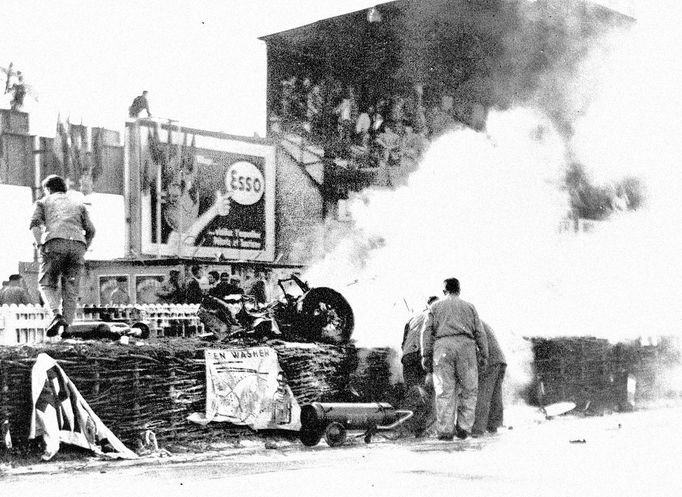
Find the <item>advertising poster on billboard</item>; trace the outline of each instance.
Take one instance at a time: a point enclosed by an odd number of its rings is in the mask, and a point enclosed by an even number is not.
[[[128,275],[100,275],[98,284],[99,294],[99,301],[100,305],[125,305],[131,303],[129,285],[129,279]]]
[[[135,304],[155,304],[160,302],[160,298],[157,291],[162,287],[164,279],[164,275],[155,274],[153,275],[135,275]]]
[[[170,127],[152,123],[135,127],[139,141],[140,202],[142,251],[147,254],[168,255],[184,257],[214,257],[221,254],[224,258],[267,261],[274,259],[274,149],[265,143],[213,133]]]

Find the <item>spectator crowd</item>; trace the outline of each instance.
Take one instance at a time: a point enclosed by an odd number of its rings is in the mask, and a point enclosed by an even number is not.
[[[229,295],[249,295],[259,303],[267,303],[267,283],[263,273],[257,272],[243,283],[238,275],[213,270],[206,272],[200,265],[192,265],[188,277],[183,281],[179,270],[170,270],[169,274],[157,291],[160,303],[174,304],[189,303],[195,304],[200,303],[205,295],[209,295],[223,299]]]
[[[363,97],[358,89],[352,85],[344,86],[339,80],[329,77],[319,81],[293,76],[280,82],[278,107],[272,119],[277,125],[273,130],[299,133],[324,148],[327,156],[358,161],[365,167],[398,166],[403,157],[417,161],[430,141],[447,130],[468,126],[480,132],[485,128],[486,109],[480,103],[456,102],[453,96],[444,93],[432,96],[427,105],[422,84],[417,84],[402,94],[398,93],[371,100]]]

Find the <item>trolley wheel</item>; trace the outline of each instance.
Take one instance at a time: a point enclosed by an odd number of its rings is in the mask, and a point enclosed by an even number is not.
[[[304,429],[299,432],[299,438],[303,445],[309,447],[316,446],[320,441],[322,437],[322,432],[318,430],[310,429]]]
[[[325,440],[330,447],[337,447],[342,445],[346,441],[347,437],[347,432],[345,428],[341,423],[337,422],[331,422],[326,428],[324,434]]]

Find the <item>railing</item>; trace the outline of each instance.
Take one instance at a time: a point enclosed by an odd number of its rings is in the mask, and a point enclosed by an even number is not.
[[[43,342],[46,338],[46,332],[45,330],[51,319],[51,314],[49,310],[39,306],[23,304],[19,305],[12,304],[0,306],[0,345],[11,345]]]
[[[190,337],[204,332],[203,324],[197,315],[199,304],[148,304],[146,305],[131,305],[109,306],[87,305],[78,308],[76,312],[75,321],[122,321],[131,325],[137,322],[144,322],[150,327],[150,338],[177,337]],[[11,345],[37,343],[46,341],[46,328],[51,320],[51,312],[46,308],[34,305],[13,305],[0,305],[0,345]]]

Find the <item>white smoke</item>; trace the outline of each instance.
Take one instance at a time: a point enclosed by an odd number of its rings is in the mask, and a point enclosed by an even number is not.
[[[355,338],[364,346],[389,345],[398,348],[404,323],[411,311],[422,310],[427,296],[440,293],[443,278],[457,276],[462,284],[462,297],[475,304],[482,318],[491,324],[507,351],[512,377],[515,361],[520,371],[529,354],[519,336],[599,336],[616,341],[646,335],[680,335],[682,298],[682,210],[678,196],[682,188],[682,92],[680,88],[682,35],[676,25],[681,8],[673,2],[655,2],[650,11],[640,11],[636,25],[596,45],[576,78],[565,83],[574,92],[584,82],[579,120],[573,122],[574,136],[566,143],[542,115],[524,108],[489,115],[487,134],[456,131],[434,142],[406,187],[391,191],[367,190],[350,205],[357,231],[306,273],[311,283],[336,287],[348,298],[356,314]],[[623,212],[597,225],[592,233],[559,233],[558,228],[568,209],[568,198],[560,187],[568,157],[585,165],[592,177],[602,184],[615,183],[628,174],[642,179],[648,191],[646,206],[636,212]]]

